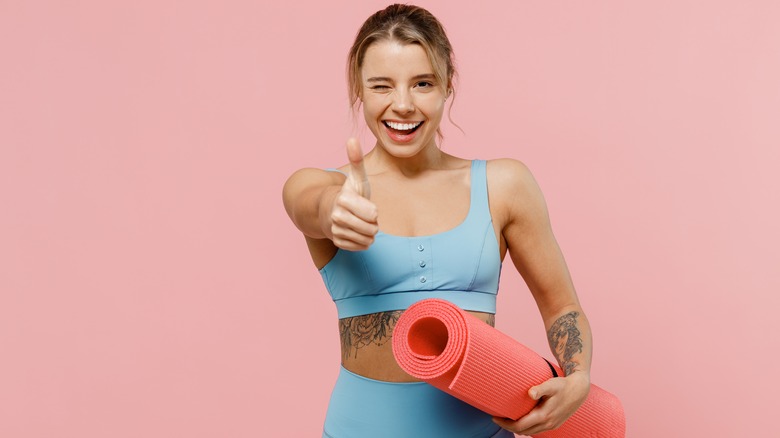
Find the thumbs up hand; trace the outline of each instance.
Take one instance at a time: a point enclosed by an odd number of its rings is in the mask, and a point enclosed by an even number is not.
[[[370,185],[366,173],[363,161],[363,156],[361,147],[357,139],[351,137],[347,142],[347,153],[350,163],[351,170],[347,182],[354,191],[359,195],[367,199],[370,199]]]
[[[340,248],[353,251],[365,250],[374,242],[374,238],[378,230],[378,217],[376,205],[370,201],[370,185],[366,174],[361,147],[356,139],[350,138],[347,143],[347,153],[350,163],[350,172],[342,188],[335,198],[330,216],[332,240],[335,245]]]

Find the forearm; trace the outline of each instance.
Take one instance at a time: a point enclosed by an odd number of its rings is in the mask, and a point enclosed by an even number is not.
[[[542,432],[560,427],[567,419],[571,417],[587,398],[591,388],[590,379],[591,337],[589,324],[579,304],[572,304],[547,313],[542,310],[551,349],[564,372],[564,376],[549,379],[529,389],[529,397],[540,402],[530,412],[516,420],[494,418],[495,422],[506,429],[521,435],[536,436]]]
[[[576,372],[581,372],[589,377],[592,353],[592,343],[591,330],[587,319],[580,306],[570,306],[545,319],[548,340],[551,350],[564,372],[566,377]]]

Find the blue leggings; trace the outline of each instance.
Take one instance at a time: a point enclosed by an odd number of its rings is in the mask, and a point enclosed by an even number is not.
[[[379,381],[360,376],[342,368],[331,396],[323,431],[323,438],[513,438],[514,434],[501,428],[492,421],[491,416],[455,398],[424,382],[399,383]]]

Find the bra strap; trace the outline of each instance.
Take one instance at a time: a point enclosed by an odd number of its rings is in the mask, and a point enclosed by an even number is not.
[[[473,211],[469,212],[482,220],[491,220],[488,198],[486,167],[486,161],[482,160],[473,160],[471,171],[471,206]]]

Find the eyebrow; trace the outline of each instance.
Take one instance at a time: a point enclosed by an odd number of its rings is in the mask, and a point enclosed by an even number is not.
[[[367,82],[392,82],[392,79],[388,77],[372,77],[367,79]],[[412,76],[412,80],[427,79],[435,79],[435,75],[431,73],[426,73],[428,74],[420,74],[413,77]]]

